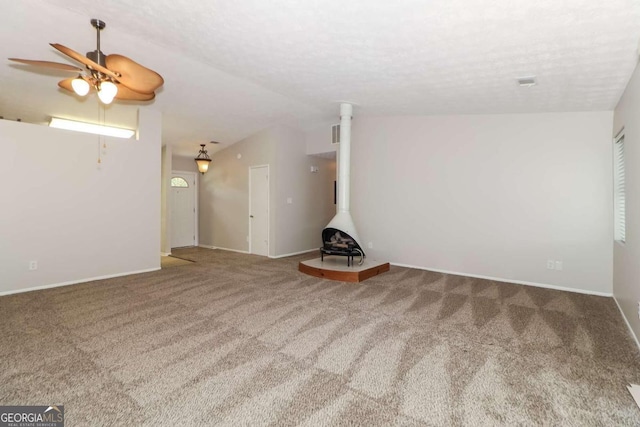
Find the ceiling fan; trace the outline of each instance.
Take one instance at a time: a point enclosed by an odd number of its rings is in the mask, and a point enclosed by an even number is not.
[[[86,71],[76,66],[57,62],[10,58],[9,60],[29,65],[47,67],[70,72],[79,73],[77,77],[68,78],[59,82],[57,86],[85,97],[90,91],[96,91],[100,100],[105,104],[110,104],[114,99],[136,101],[148,101],[155,98],[155,90],[162,86],[164,82],[163,78],[156,72],[147,68],[124,56],[116,54],[105,55],[100,49],[100,31],[106,27],[105,22],[97,19],[91,19],[91,24],[97,31],[97,48],[85,56],[63,45],[56,43],[49,44],[59,51],[85,66]]]

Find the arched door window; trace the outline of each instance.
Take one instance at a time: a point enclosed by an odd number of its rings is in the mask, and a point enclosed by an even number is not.
[[[172,177],[171,182],[171,187],[179,187],[188,188],[189,186],[188,182],[183,178],[178,176],[174,177]]]

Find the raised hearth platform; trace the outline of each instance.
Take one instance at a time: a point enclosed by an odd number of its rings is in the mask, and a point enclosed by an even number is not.
[[[348,282],[360,282],[390,270],[390,266],[388,262],[381,262],[366,259],[362,265],[357,265],[347,266],[346,257],[329,256],[325,256],[323,261],[319,258],[299,262],[299,271],[312,276],[332,280]]]

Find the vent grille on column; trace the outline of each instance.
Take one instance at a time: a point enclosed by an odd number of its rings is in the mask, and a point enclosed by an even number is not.
[[[338,124],[332,126],[332,144],[339,144],[340,142],[340,125]]]

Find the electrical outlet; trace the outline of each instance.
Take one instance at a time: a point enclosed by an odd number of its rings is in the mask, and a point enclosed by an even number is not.
[[[640,300],[638,303],[638,316],[640,320]]]
[[[373,249],[373,242],[369,242],[368,244],[368,248],[371,249]]]
[[[555,268],[555,262],[552,260],[548,260],[547,263],[547,269],[552,270],[556,269]]]
[[[555,269],[559,271],[562,271],[563,269],[563,262],[561,261],[555,261]]]
[[[36,270],[37,270],[38,266],[37,261],[34,260],[29,262],[29,270],[33,271]]]
[[[249,242],[249,236],[246,236],[246,242]]]

